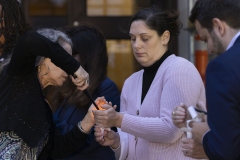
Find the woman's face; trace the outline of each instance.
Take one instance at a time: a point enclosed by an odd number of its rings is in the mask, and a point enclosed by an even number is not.
[[[53,64],[50,59],[46,59],[45,62],[46,66],[48,66],[50,71],[49,70],[49,74],[46,75],[48,75],[48,79],[51,83],[51,85],[56,86],[62,86],[62,85],[66,80],[68,78],[68,74],[60,68]],[[62,46],[71,56],[72,54],[72,50],[71,45],[66,42],[63,42],[59,44]]]
[[[136,20],[138,21],[133,21],[130,27],[130,32],[129,32],[131,39],[131,43],[133,52],[136,59],[142,66],[146,67],[150,66],[155,63],[158,59],[160,59],[162,55],[166,52],[167,48],[166,49],[167,45],[164,45],[162,40],[162,36],[159,36],[155,30],[150,29],[146,26],[145,22],[141,20]]]

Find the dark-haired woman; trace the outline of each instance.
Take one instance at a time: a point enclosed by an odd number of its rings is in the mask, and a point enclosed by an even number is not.
[[[77,27],[68,27],[63,29],[66,34],[72,39],[73,45],[73,56],[80,62],[82,67],[88,72],[90,78],[89,81],[90,81],[88,89],[95,100],[98,97],[104,96],[107,101],[112,102],[113,105],[117,105],[117,111],[119,111],[120,98],[120,94],[117,87],[113,81],[107,77],[107,67],[108,59],[106,45],[106,40],[100,30],[93,26],[89,24],[81,24]],[[82,120],[87,113],[88,109],[91,104],[90,100],[86,96],[83,92],[76,89],[75,85],[73,85],[71,81],[68,80],[63,86],[49,91],[48,98],[50,103],[54,106],[59,107],[54,114],[54,120],[56,127],[60,130],[62,134],[68,133],[78,122]],[[95,139],[94,130],[92,130],[87,139],[85,146],[78,149],[75,153],[69,156],[64,159],[80,159],[89,160],[87,159],[115,160],[114,152],[107,146],[101,146]]]
[[[131,21],[129,32],[131,40],[133,52],[136,59],[141,65],[144,68],[130,76],[125,82],[122,90],[121,99],[121,106],[120,113],[115,111],[114,108],[107,105],[103,106],[107,110],[103,111],[94,111],[95,121],[102,127],[120,127],[119,134],[111,131],[102,133],[98,127],[95,128],[95,133],[96,139],[100,144],[112,147],[119,159],[125,159],[130,160],[134,159],[141,160],[174,160],[191,159],[183,155],[181,148],[181,139],[186,135],[174,125],[171,118],[172,110],[182,102],[188,105],[194,105],[205,106],[205,92],[203,83],[198,72],[192,63],[184,59],[173,54],[169,49],[169,45],[173,38],[179,34],[179,30],[181,26],[178,20],[178,13],[175,11],[165,11],[155,7],[150,7],[139,11],[133,17]]]

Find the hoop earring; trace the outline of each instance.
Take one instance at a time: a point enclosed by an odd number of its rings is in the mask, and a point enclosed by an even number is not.
[[[50,71],[49,66],[48,66],[44,63],[43,63],[48,69],[48,71],[40,76],[44,76],[47,75]],[[37,72],[40,73],[41,71],[41,65],[39,65],[38,68],[39,71]]]

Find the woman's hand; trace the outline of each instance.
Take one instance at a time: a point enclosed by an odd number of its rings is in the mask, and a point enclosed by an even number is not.
[[[116,107],[117,107],[116,105],[112,107],[111,103],[107,103],[107,104],[102,105],[102,109],[104,110],[93,110],[93,112],[96,124],[101,127],[104,128],[117,127],[121,128],[122,118],[123,118],[123,114],[115,111]]]
[[[87,116],[91,119],[92,123],[96,124],[95,123],[93,112],[94,110],[98,110],[97,109],[94,105],[95,104],[91,104],[91,105],[88,110],[88,112],[86,116]],[[108,103],[105,98],[106,97],[98,97],[95,101],[95,102],[100,110],[101,108],[102,110],[102,105],[107,104]]]
[[[92,111],[97,109],[96,108],[93,104],[92,104],[88,110],[88,112],[85,116],[81,123],[81,127],[82,127],[84,131],[89,132],[94,125],[95,124],[94,117]],[[104,97],[100,97],[95,100],[96,105],[97,103],[100,108],[102,106],[100,105],[107,103],[107,102]]]
[[[102,132],[101,128],[97,126],[95,126],[94,131],[95,129],[95,133],[94,133],[96,141],[100,143],[103,146],[110,146],[114,149],[118,148],[120,144],[120,138],[118,134],[118,133],[115,132],[111,130],[109,131],[104,130],[104,132]]]
[[[72,77],[72,82],[76,85],[79,90],[84,90],[88,88],[89,84],[89,75],[80,65],[79,69],[73,74],[77,77]]]
[[[179,128],[186,127],[186,122],[189,118],[190,120],[190,115],[187,110],[188,107],[182,103],[181,102],[180,106],[175,107],[175,108],[172,113],[172,120],[175,126]]]

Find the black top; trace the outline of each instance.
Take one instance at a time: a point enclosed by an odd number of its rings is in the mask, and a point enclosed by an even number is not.
[[[33,31],[29,31],[22,35],[15,46],[10,63],[2,70],[0,77],[0,132],[7,131],[12,131],[24,140],[30,147],[35,147],[48,131],[50,134],[50,139],[41,156],[49,154],[49,150],[52,148],[52,157],[58,157],[65,156],[78,148],[75,147],[82,143],[83,144],[87,136],[79,131],[77,127],[73,128],[73,130],[64,136],[56,136],[57,134],[54,130],[51,110],[49,106],[45,101],[40,84],[38,80],[35,65],[36,56],[40,56],[49,57],[54,64],[63,69],[66,73],[71,74],[75,72],[80,66],[79,62],[76,60],[57,43],[55,43]],[[53,142],[54,148],[51,147]]]
[[[165,52],[161,58],[152,65],[148,67],[143,67],[144,71],[143,75],[142,92],[141,103],[142,103],[148,91],[155,76],[160,66],[166,58],[172,54],[169,50]]]

